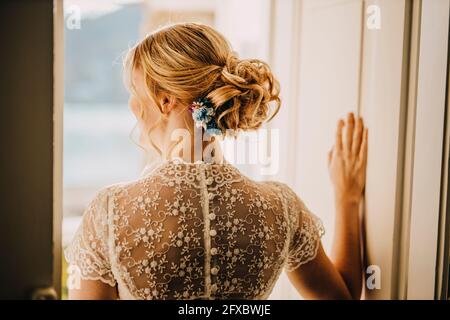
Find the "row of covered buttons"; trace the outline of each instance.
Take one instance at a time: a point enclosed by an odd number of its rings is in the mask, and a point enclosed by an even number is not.
[[[211,275],[216,276],[218,273],[219,269],[217,266],[213,266],[210,271]],[[217,248],[213,247],[210,249],[210,253],[213,257],[214,256],[218,253]],[[215,237],[217,234],[216,230],[211,228],[209,233],[211,237]],[[211,292],[213,293],[217,291],[217,284],[213,283],[211,286]],[[216,217],[214,213],[210,213],[208,216],[209,220],[215,220]]]

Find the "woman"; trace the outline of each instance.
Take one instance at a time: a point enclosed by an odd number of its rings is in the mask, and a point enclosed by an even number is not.
[[[255,130],[277,113],[280,104],[278,83],[267,64],[258,60],[239,60],[223,36],[213,29],[199,24],[188,23],[169,26],[154,32],[130,50],[125,63],[131,94],[129,104],[139,123],[143,142],[159,152],[164,160],[136,181],[107,187],[99,192],[86,211],[75,238],[65,253],[77,280],[68,292],[70,299],[267,299],[283,268],[302,297],[314,299],[359,299],[362,287],[362,272],[358,210],[364,187],[367,152],[367,132],[361,119],[349,114],[347,120],[338,122],[335,145],[329,154],[328,163],[335,194],[336,218],[335,235],[331,261],[325,253],[319,240],[324,232],[321,222],[288,186],[277,182],[254,182],[221,157],[218,138],[233,135],[238,137],[239,131]],[[177,137],[190,137],[199,130],[206,138],[197,151],[194,141]]]

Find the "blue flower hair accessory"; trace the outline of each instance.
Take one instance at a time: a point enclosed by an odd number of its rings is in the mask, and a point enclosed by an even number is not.
[[[213,136],[222,136],[222,130],[218,126],[215,117],[215,110],[213,105],[209,99],[205,98],[199,98],[194,100],[190,106],[189,105],[189,110],[192,114],[193,119],[196,127],[200,127],[204,128],[207,134]]]

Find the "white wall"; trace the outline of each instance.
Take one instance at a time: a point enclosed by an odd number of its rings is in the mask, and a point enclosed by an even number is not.
[[[281,143],[279,179],[289,184],[313,211],[323,220],[326,231],[323,241],[325,249],[329,249],[333,235],[334,213],[332,191],[327,168],[327,152],[332,146],[338,119],[345,116],[348,112],[357,110],[360,39],[360,27],[361,1],[305,0],[301,1],[279,1],[276,10],[272,66],[281,82],[283,105],[277,117],[271,124],[271,128],[280,129]],[[294,290],[285,290],[289,287],[284,276],[276,286],[272,297],[291,298],[299,297]]]
[[[327,168],[327,154],[334,142],[337,120],[351,111],[357,112],[357,103],[359,64],[360,28],[360,1],[312,0],[307,0],[303,2],[301,33],[298,93],[298,103],[293,107],[297,109],[297,124],[295,133],[297,140],[294,156],[297,160],[294,174],[296,178],[293,185],[310,208],[320,216],[324,222],[327,232],[323,240],[326,249],[330,248],[333,233],[334,215],[333,196]]]

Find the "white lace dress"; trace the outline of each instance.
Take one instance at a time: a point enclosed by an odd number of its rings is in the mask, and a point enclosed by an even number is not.
[[[82,279],[100,280],[105,283],[117,287],[120,299],[267,299],[283,268],[291,270],[315,258],[323,230],[321,221],[311,213],[295,193],[285,184],[274,182],[256,182],[246,177],[230,164],[187,163],[173,160],[162,163],[135,182],[110,186],[98,193],[85,212],[80,226],[72,242],[64,251],[68,263],[77,269]]]

